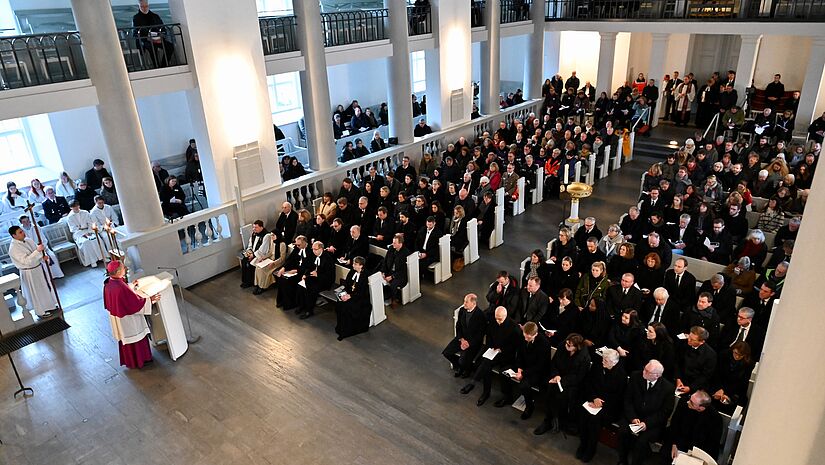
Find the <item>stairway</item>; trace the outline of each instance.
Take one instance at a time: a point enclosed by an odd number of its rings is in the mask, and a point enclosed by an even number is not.
[[[696,128],[688,127],[676,127],[671,122],[660,121],[658,125],[651,130],[650,137],[636,136],[634,142],[634,157],[638,156],[643,157],[664,160],[668,154],[678,150],[679,147],[683,146],[686,139],[692,137]]]

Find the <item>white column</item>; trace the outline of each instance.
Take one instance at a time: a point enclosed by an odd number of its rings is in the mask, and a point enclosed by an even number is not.
[[[500,59],[501,45],[500,22],[501,8],[500,1],[491,0],[486,2],[484,6],[483,19],[487,31],[486,40],[480,44],[481,66],[480,101],[480,111],[484,114],[495,114],[500,110],[499,97],[501,89],[500,78]]]
[[[155,187],[147,148],[143,137],[141,125],[125,62],[121,49],[109,0],[71,0],[75,21],[82,36],[85,62],[99,101],[97,111],[109,156],[109,162],[118,191],[121,209],[126,228],[130,232],[144,232],[163,226],[163,217],[159,202],[154,197]]]
[[[528,51],[524,74],[524,85],[525,99],[536,99],[541,98],[541,89],[543,82],[542,76],[544,63],[543,64],[545,37],[545,2],[537,1],[533,1],[531,5],[530,15],[534,28],[533,34],[528,36]]]
[[[472,62],[470,8],[470,2],[451,0],[432,0],[433,33],[437,48],[425,51],[426,82],[427,90],[427,122],[435,130],[445,129],[469,121],[472,108],[472,91],[471,76]]]
[[[738,104],[745,100],[745,90],[751,83],[754,78],[755,68],[760,46],[762,35],[742,35],[739,55],[736,70],[735,90],[737,91],[739,100]]]
[[[825,249],[820,246],[822,219],[825,215],[825,177],[815,177],[797,239],[793,262],[790,267],[779,304],[774,308],[758,370],[758,376],[734,463],[740,465],[781,463],[818,465],[825,454],[825,433],[822,420],[825,414],[825,372],[822,368],[821,340],[825,330],[825,320],[821,313],[821,292],[817,292],[822,286],[822,264],[825,260]]]
[[[801,92],[800,103],[797,111],[795,127],[795,133],[803,136],[807,134],[807,129],[812,120],[821,115],[814,114],[817,106],[825,63],[825,38],[817,37],[812,40],[805,76]]]
[[[665,73],[665,65],[670,37],[670,33],[652,33],[651,51],[648,72],[646,73],[648,79],[654,79],[656,85],[659,89],[660,95],[657,101],[657,105],[653,108],[653,112],[650,125],[655,127],[658,123],[660,107],[664,104],[661,95],[662,89],[660,81]]]
[[[550,78],[559,71],[561,40],[561,31],[549,31],[544,34],[544,58],[542,82],[542,85],[545,79]]]
[[[413,121],[411,99],[410,57],[406,0],[384,0],[384,5],[389,11],[389,32],[393,53],[386,61],[389,84],[388,107],[390,121],[389,130],[389,136],[397,138],[400,144],[413,142]]]
[[[198,148],[209,205],[216,206],[235,199],[235,188],[238,183],[233,159],[235,147],[255,142],[259,146],[262,177],[258,180],[244,179],[241,187],[247,193],[280,184],[280,178],[260,31],[255,4],[251,2],[227,2],[220,0],[170,0],[169,4],[174,20],[181,23],[186,44],[189,66],[197,77],[197,87],[187,92],[194,133]]]
[[[605,91],[608,95],[612,95],[613,90],[612,85],[617,32],[599,32],[600,36],[600,45],[598,63],[597,79],[595,84],[597,92]]]
[[[311,167],[316,170],[324,170],[337,166],[337,159],[332,128],[332,113],[324,43],[324,34],[321,22],[319,1],[296,1],[294,5],[297,22],[298,43],[305,59],[305,70],[300,73],[304,114],[307,134],[308,153]]]

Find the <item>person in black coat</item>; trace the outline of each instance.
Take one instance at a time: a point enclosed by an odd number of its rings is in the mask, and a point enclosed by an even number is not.
[[[514,316],[514,319],[518,319],[518,313],[520,294],[515,278],[511,277],[507,271],[502,270],[498,272],[496,279],[489,287],[486,297],[489,304],[485,313],[488,314],[489,319],[493,319],[493,312],[497,307],[502,306],[506,308],[509,314]]]
[[[448,232],[451,236],[451,250],[456,257],[463,257],[464,250],[469,244],[469,240],[467,226],[468,221],[464,212],[463,207],[459,206],[453,209],[453,215],[448,224]]]
[[[642,241],[642,236],[646,227],[647,218],[641,216],[639,208],[634,206],[629,209],[628,215],[624,217],[620,223],[620,228],[625,240],[634,244]]]
[[[271,232],[273,232],[276,244],[276,248],[281,243],[291,244],[294,238],[297,225],[298,217],[297,213],[293,211],[292,205],[289,201],[282,204],[282,209],[276,222],[275,229]]]
[[[370,236],[370,243],[385,249],[389,244],[395,232],[395,223],[389,216],[388,208],[382,206],[377,209],[377,217],[372,228],[372,233]]]
[[[641,309],[643,294],[638,288],[634,286],[635,280],[633,274],[625,273],[622,277],[620,283],[611,286],[606,290],[605,300],[608,311],[613,318],[617,319],[625,309]]]
[[[631,373],[623,403],[624,407],[623,419],[619,422],[622,426],[620,432],[619,464],[641,465],[650,453],[650,443],[660,439],[672,409],[674,396],[674,384],[662,377],[663,369],[662,364],[655,360],[650,360],[642,371]],[[642,429],[635,435],[629,427],[630,423]]]
[[[568,228],[564,227],[559,230],[559,239],[552,243],[549,259],[558,267],[564,257],[569,257],[576,263],[578,251],[577,253],[576,241]]]
[[[765,338],[766,332],[762,327],[752,322],[755,315],[755,311],[748,307],[742,306],[737,313],[737,324],[726,324],[721,333],[719,345],[720,353],[728,351],[738,342],[744,342],[748,343],[752,358],[756,360],[760,358]]]
[[[579,391],[590,368],[590,356],[581,335],[573,333],[566,338],[563,349],[558,350],[552,360],[550,374],[550,379],[547,387],[546,414],[544,421],[534,430],[534,435],[541,435],[547,432],[556,433],[560,432],[562,423],[570,418],[569,413],[576,412],[573,407],[579,398]]]
[[[717,273],[703,283],[699,289],[699,293],[706,292],[712,296],[713,307],[718,315],[721,323],[726,324],[734,324],[736,317],[736,289],[728,282],[724,274]]]
[[[148,1],[141,1],[139,4],[139,11],[132,17],[132,25],[137,46],[142,51],[148,51],[151,60],[155,67],[164,67],[176,64],[174,45],[170,40],[171,31],[164,27],[162,18],[157,14],[153,12],[149,9]]]
[[[520,290],[518,308],[512,316],[515,321],[522,325],[529,321],[537,323],[543,319],[548,307],[548,297],[540,289],[540,281],[538,277],[528,279],[525,289]]]
[[[554,298],[559,295],[562,289],[567,289],[574,290],[578,288],[579,281],[580,279],[578,273],[575,269],[572,259],[568,257],[565,259],[561,259],[560,266],[551,272],[548,296]]]
[[[176,176],[169,176],[166,180],[166,184],[162,189],[160,193],[161,204],[164,216],[171,218],[179,218],[188,214],[189,212],[185,204],[186,196],[184,192],[178,183]],[[79,195],[76,195],[76,201]]]
[[[519,330],[519,326],[508,316],[506,308],[500,306],[495,309],[493,322],[487,325],[486,343],[479,351],[477,368],[471,382],[467,384],[459,391],[463,394],[468,394],[475,386],[476,382],[483,382],[483,391],[477,402],[478,407],[482,405],[489,399],[492,382],[492,371],[493,367],[503,368],[512,366],[522,337]],[[497,351],[492,359],[483,356],[485,349],[492,349]]]
[[[637,311],[632,309],[626,309],[621,312],[620,318],[616,319],[609,332],[607,338],[607,346],[617,350],[621,357],[622,365],[629,371],[636,371],[644,364],[640,362],[643,328],[639,320]]]
[[[368,257],[369,251],[369,244],[366,236],[361,234],[361,227],[357,225],[352,225],[349,229],[349,237],[346,244],[344,253],[338,263],[347,267],[351,267],[355,257]]]
[[[335,306],[336,316],[336,324],[335,331],[340,341],[347,337],[359,334],[368,331],[372,307],[370,301],[368,274],[364,269],[366,261],[363,256],[354,257],[352,270],[350,270],[345,279],[343,292],[338,295],[338,301]]]
[[[665,431],[660,452],[662,464],[670,464],[678,455],[680,451],[688,451],[695,447],[701,449],[711,457],[718,457],[720,441],[723,431],[722,418],[712,404],[711,397],[706,391],[697,391],[685,399],[681,398]]]
[[[88,185],[85,181],[81,180],[78,184],[77,188],[75,191],[74,201],[78,201],[81,209],[88,211],[95,207],[95,198],[97,195],[95,189]],[[163,200],[163,189],[168,189],[165,185],[161,192],[161,200]],[[178,185],[176,189],[180,190],[180,194],[184,194]]]
[[[325,253],[323,242],[315,241],[312,245],[312,250],[314,257],[307,268],[303,276],[304,285],[298,287],[299,309],[301,319],[306,319],[310,317],[314,314],[314,308],[320,292],[328,290],[333,286],[336,273],[334,260],[331,254]]]
[[[459,310],[455,326],[455,336],[441,354],[450,361],[456,377],[468,377],[472,370],[474,362],[483,344],[488,322],[487,318],[477,305],[477,296],[473,293],[465,295],[463,305]]]
[[[731,415],[737,406],[746,407],[748,402],[748,388],[754,365],[749,344],[741,341],[736,343],[729,349],[724,351],[720,356],[714,375],[711,380],[709,392],[712,396],[714,405],[718,410]]]
[[[589,302],[588,306],[578,313],[576,320],[576,332],[582,335],[585,344],[589,349],[591,353],[591,357],[595,354],[595,350],[606,345],[607,336],[612,324],[612,320],[607,311],[603,300],[592,298]]]
[[[278,288],[278,292],[276,300],[276,305],[285,311],[298,308],[298,302],[296,297],[298,284],[312,260],[307,255],[308,239],[303,236],[297,236],[294,242],[295,246],[286,259],[282,268],[276,271],[275,275]]]
[[[64,217],[70,213],[71,209],[65,197],[56,196],[53,188],[49,187],[45,188],[46,199],[42,204],[45,216],[49,223],[52,224],[59,222]]]
[[[379,266],[379,270],[386,285],[383,286],[384,290],[385,305],[390,304],[392,300],[408,282],[407,263],[407,258],[410,254],[409,250],[404,247],[404,238],[403,234],[396,234],[393,238],[392,245],[388,250],[386,255]]]
[[[731,235],[725,228],[724,220],[718,218],[713,221],[713,229],[710,231],[705,231],[699,239],[695,248],[695,257],[718,264],[726,265],[730,263],[731,255],[733,248],[733,240]],[[705,246],[705,240],[709,244]]]
[[[706,343],[708,335],[707,329],[695,325],[690,331],[687,340],[687,347],[683,349],[683,354],[677,358],[676,390],[685,393],[691,393],[701,390],[709,389],[711,379],[715,372],[717,360],[717,353]]]
[[[102,188],[102,180],[106,177],[112,177],[111,175],[105,167],[104,161],[100,159],[95,159],[93,162],[93,167],[86,172],[84,178],[85,182],[92,191]],[[81,206],[82,209],[87,209]]]
[[[651,301],[644,305],[640,314],[641,323],[645,326],[655,323],[660,323],[664,324],[672,338],[674,338],[681,333],[681,311],[678,305],[665,288],[659,287],[653,291]]]
[[[547,264],[544,256],[544,252],[540,249],[536,249],[531,252],[530,259],[524,267],[521,285],[522,287],[526,286],[528,278],[533,277],[539,277],[542,291],[549,296],[550,287],[551,269],[550,265]]]
[[[421,272],[426,271],[431,264],[439,261],[439,240],[442,234],[440,229],[436,227],[436,218],[430,215],[426,220],[426,225],[419,230],[416,238],[415,247],[415,251],[418,252],[419,262],[419,269]]]
[[[601,410],[593,414],[582,406],[579,411],[579,428],[580,442],[576,452],[576,458],[584,462],[590,462],[595,455],[598,443],[599,432],[601,428],[619,420],[622,414],[622,408],[627,382],[627,375],[624,369],[618,365],[620,358],[618,352],[612,349],[607,349],[602,352],[601,363],[593,363],[583,388],[583,397],[587,403],[588,407]]]
[[[659,257],[661,261],[661,267],[665,269],[669,268],[672,262],[672,250],[666,238],[665,239],[661,238],[659,234],[655,232],[650,232],[647,237],[647,241],[642,241],[636,245],[635,255],[641,266],[644,259],[650,253],[656,253]]]
[[[491,236],[495,228],[495,205],[493,192],[488,191],[484,193],[483,198],[478,207],[476,217],[478,220],[478,229],[479,243],[483,245],[488,243]]]
[[[664,369],[663,373],[664,379],[673,380],[676,378],[676,352],[673,340],[670,336],[666,327],[661,323],[652,323],[647,326],[645,330],[645,337],[640,347],[641,355],[640,359],[645,364],[651,360],[656,360],[660,362]]]
[[[574,235],[574,239],[579,248],[580,251],[584,251],[588,238],[595,237],[598,241],[603,235],[599,228],[596,225],[596,220],[592,216],[585,219],[582,227],[578,228]]]
[[[682,315],[682,330],[683,334],[689,334],[692,327],[699,326],[708,331],[707,343],[715,347],[720,337],[720,320],[718,314],[713,306],[714,298],[710,293],[702,292],[698,296],[696,305]]]
[[[534,322],[527,322],[522,328],[523,339],[516,353],[515,361],[510,369],[516,374],[510,376],[519,383],[519,390],[525,401],[525,409],[521,415],[521,419],[525,420],[531,417],[535,407],[535,395],[534,386],[540,389],[546,384],[552,355],[552,348],[550,343]],[[495,402],[494,406],[501,408],[513,402],[512,385],[507,379],[502,382],[503,397]]]
[[[742,303],[742,307],[747,307],[753,309],[755,313],[753,321],[762,328],[767,328],[770,320],[776,295],[774,282],[765,282],[761,284],[758,292],[748,294],[744,299]]]
[[[344,226],[343,222],[339,218],[335,218],[332,222],[329,234],[326,251],[331,254],[336,259],[342,258],[347,251],[347,243],[350,238],[349,232]]]
[[[573,292],[569,289],[562,289],[557,297],[548,307],[544,317],[540,319],[540,325],[547,330],[545,334],[549,339],[553,347],[558,347],[566,340],[567,336],[577,330],[577,322],[580,311],[573,302]]]
[[[597,262],[605,262],[607,259],[604,253],[598,247],[598,240],[594,237],[589,237],[584,242],[584,248],[578,252],[577,270],[584,276],[588,274],[591,270],[592,265]],[[579,244],[578,240],[576,243]]]
[[[673,268],[665,272],[664,282],[663,287],[667,290],[670,297],[676,305],[679,312],[684,311],[694,304],[696,296],[696,279],[694,275],[687,270],[688,264],[686,259],[680,257],[675,260]],[[672,330],[677,328],[668,328]]]

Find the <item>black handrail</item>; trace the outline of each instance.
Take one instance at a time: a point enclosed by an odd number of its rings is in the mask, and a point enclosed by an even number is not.
[[[473,1],[471,7],[471,27],[480,27],[485,26],[484,19],[484,10],[486,2],[483,0],[478,1]]]
[[[57,32],[59,33],[38,34],[0,37],[0,90],[27,87],[89,78],[82,52],[80,34],[76,32]]]
[[[530,9],[532,0],[500,0],[501,9],[500,14],[500,24],[505,24],[530,20]]]
[[[409,36],[428,34],[432,33],[431,14],[431,8],[428,4],[427,6],[407,6],[407,14],[409,26]]]
[[[387,39],[386,22],[388,15],[388,9],[373,9],[369,10],[323,13],[321,15],[324,34],[325,47],[353,44]]]
[[[265,17],[259,18],[259,22],[262,40],[264,55],[271,55],[288,52],[297,51],[299,48],[296,38],[297,23],[296,16]]]
[[[173,23],[151,26],[118,28],[118,34],[122,51],[129,72],[155,69],[188,64],[183,39],[182,31],[179,23]]]
[[[773,20],[818,21],[825,19],[825,0],[775,0],[765,7],[757,0],[633,0],[546,0],[545,17],[546,21],[571,20],[612,20],[616,19],[651,20],[683,20],[704,21],[708,20],[741,21],[769,21]]]

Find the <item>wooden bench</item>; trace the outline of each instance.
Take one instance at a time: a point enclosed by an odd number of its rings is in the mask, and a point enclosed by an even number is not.
[[[495,204],[494,217],[495,225],[492,234],[490,235],[488,247],[491,250],[503,244],[503,226],[505,221],[504,218],[504,188],[499,188],[495,193]]]
[[[407,266],[408,282],[401,290],[402,296],[402,304],[405,305],[421,297],[420,287],[419,260],[417,252],[413,252],[406,259]],[[369,244],[369,253],[382,257],[386,257],[387,250],[373,244]]]
[[[450,247],[451,237],[449,234],[443,234],[439,240],[439,261],[433,263],[428,266],[428,269],[434,273],[434,283],[437,284],[449,279],[452,275],[451,262],[452,264]]]
[[[47,238],[49,248],[53,250],[61,263],[67,261],[77,258],[78,254],[76,245],[73,241],[73,238],[68,226],[63,220],[57,223],[45,226],[41,229],[41,233]]]

